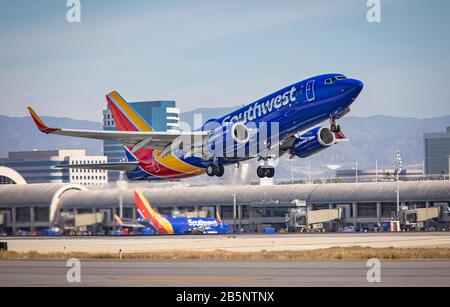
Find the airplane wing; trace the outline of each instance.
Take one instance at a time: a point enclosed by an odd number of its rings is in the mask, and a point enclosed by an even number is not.
[[[114,217],[116,225],[123,227],[130,228],[146,228],[146,227],[138,223],[136,223],[133,221],[127,221],[129,220],[123,221],[118,215],[114,215]]]
[[[66,169],[94,169],[98,170],[119,171],[131,171],[136,169],[139,165],[139,161],[131,161],[127,162],[110,163],[94,164],[77,164],[63,165],[65,164],[54,166],[55,168]]]
[[[207,228],[211,227],[209,226],[202,226],[198,227],[192,228],[188,230],[187,229],[187,233],[192,234],[203,234]]]
[[[202,137],[202,140],[210,134],[206,131],[184,132],[161,132],[153,131],[149,132],[137,131],[114,131],[92,130],[79,130],[56,128],[48,127],[34,111],[31,107],[27,107],[36,125],[41,132],[49,134],[85,138],[101,140],[109,140],[116,141],[128,147],[132,147],[133,151],[144,148],[159,149],[167,149],[178,137],[180,141],[186,138]]]

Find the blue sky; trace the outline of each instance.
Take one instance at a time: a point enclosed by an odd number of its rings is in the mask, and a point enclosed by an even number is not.
[[[66,0],[0,0],[0,115],[25,116],[27,105],[33,105],[40,114],[101,121],[101,110],[105,105],[104,95],[113,89],[119,91],[128,101],[160,99],[176,100],[183,112],[199,107],[234,106],[250,102],[277,89],[313,75],[330,72],[340,72],[363,81],[367,86],[354,106],[352,115],[365,116],[379,114],[421,118],[450,114],[450,17],[450,0],[382,0],[382,23],[371,24],[366,21],[366,0],[265,1],[261,0],[221,1],[157,1],[81,0],[82,23],[73,25],[66,21]]]

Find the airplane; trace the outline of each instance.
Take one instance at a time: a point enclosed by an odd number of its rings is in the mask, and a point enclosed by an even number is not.
[[[120,226],[130,228],[136,229],[140,228],[151,229],[154,233],[170,235],[175,234],[224,234],[232,232],[230,226],[223,222],[218,213],[216,214],[216,218],[198,218],[167,216],[159,214],[150,204],[140,190],[135,190],[134,194],[136,207],[138,215],[137,224],[130,222],[124,224],[119,217],[115,216],[116,223]]]
[[[92,169],[124,171],[130,180],[177,180],[202,175],[222,177],[225,171],[225,166],[236,165],[251,159],[258,159],[257,177],[261,178],[273,178],[275,174],[274,162],[287,153],[290,159],[295,157],[306,158],[347,139],[336,121],[350,112],[350,107],[362,91],[364,84],[359,80],[348,78],[342,74],[335,73],[317,76],[299,82],[284,88],[219,118],[210,119],[199,129],[191,131],[169,132],[156,131],[115,91],[105,96],[118,131],[74,130],[48,127],[30,106],[28,109],[38,129],[43,133],[84,138],[115,141],[122,144],[128,161],[115,163],[58,165],[57,168],[74,169]],[[328,119],[329,126],[317,126]]]

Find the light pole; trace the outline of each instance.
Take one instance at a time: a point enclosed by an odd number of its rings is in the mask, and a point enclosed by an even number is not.
[[[295,183],[294,182],[294,169],[293,162],[291,162],[291,184]]]
[[[294,182],[294,159],[289,159],[291,160],[287,160],[290,162],[291,170],[291,184],[295,183]]]
[[[376,184],[378,181],[378,161],[376,158],[375,162],[376,166],[376,175],[375,173]]]
[[[308,183],[311,184],[311,164],[312,163],[308,162]]]
[[[236,190],[234,190],[233,197],[233,228],[235,232],[236,230],[236,222],[237,214],[236,197]]]
[[[425,160],[423,160],[422,165],[422,181],[425,181]]]
[[[399,175],[402,169],[402,160],[401,155],[399,150],[397,150],[396,161],[396,169],[397,177],[396,175],[397,185],[397,218],[399,218],[400,208],[400,197],[399,193],[400,193]]]
[[[355,167],[353,167],[351,168],[355,170],[355,183],[358,183],[358,161],[355,162]]]
[[[120,171],[119,176],[119,180],[117,181],[117,185],[120,191],[119,198],[119,215],[120,219],[123,219],[123,190],[124,192],[127,188],[127,183],[125,179],[124,178],[124,172],[122,171]],[[125,160],[126,159],[121,159],[120,162],[124,162]]]

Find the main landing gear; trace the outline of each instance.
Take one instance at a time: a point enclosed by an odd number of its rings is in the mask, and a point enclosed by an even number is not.
[[[219,165],[212,164],[207,167],[206,172],[208,176],[212,177],[214,176],[221,177],[224,175],[225,169],[224,171],[224,166],[219,164]]]
[[[274,167],[268,166],[259,166],[257,169],[257,176],[260,178],[273,178],[275,174],[275,170]]]
[[[264,164],[257,167],[257,176],[260,178],[273,178],[275,175],[275,170],[273,166],[271,166],[269,160],[273,157],[266,157],[260,156],[259,158],[258,156],[258,161],[264,160]]]
[[[340,125],[337,125],[336,120],[336,118],[331,118],[330,121],[330,128],[331,132],[336,133],[337,133],[341,132],[341,128]]]

